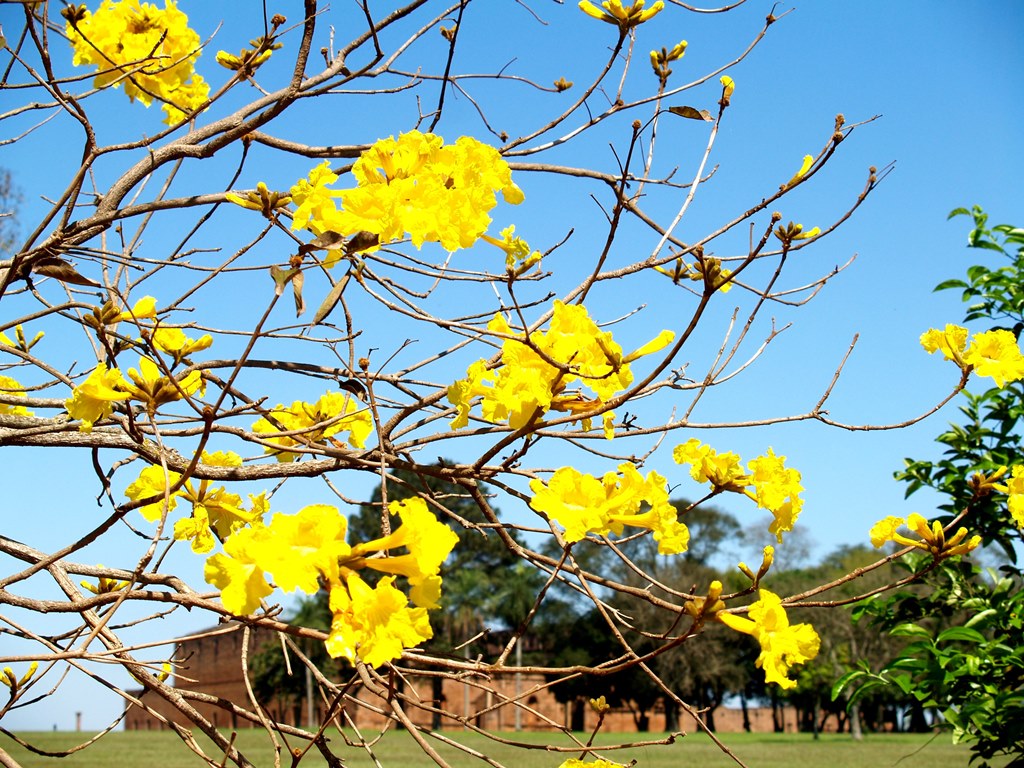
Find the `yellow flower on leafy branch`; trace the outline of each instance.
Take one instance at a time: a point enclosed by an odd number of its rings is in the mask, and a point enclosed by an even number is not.
[[[278,462],[289,462],[298,459],[301,454],[287,449],[302,446],[313,446],[327,441],[335,445],[339,444],[332,437],[341,433],[348,433],[347,443],[354,448],[364,448],[366,439],[373,430],[372,418],[368,408],[357,398],[349,394],[329,391],[313,404],[296,400],[289,408],[279,405],[269,412],[269,417],[258,420],[252,427],[253,431],[265,436],[265,440],[281,448],[266,446],[265,451],[276,455]]]
[[[609,472],[599,479],[570,467],[558,469],[547,482],[532,480],[529,485],[534,495],[530,502],[531,507],[564,527],[566,542],[580,541],[590,533],[602,536],[610,534],[622,535],[625,526],[650,530],[658,544],[659,555],[677,554],[687,550],[689,538],[689,530],[678,518],[678,512],[669,501],[666,479],[652,470],[644,478],[632,463],[622,463],[616,472]],[[647,511],[639,512],[646,505]]]
[[[82,422],[78,429],[83,432],[90,432],[95,422],[112,415],[113,403],[133,397],[133,387],[124,378],[118,368],[108,369],[105,363],[99,363],[90,375],[74,388],[72,395],[65,403],[69,416]]]
[[[765,589],[759,589],[759,600],[750,606],[748,617],[724,612],[715,613],[715,617],[726,626],[755,638],[761,647],[761,651],[755,663],[765,671],[767,683],[776,683],[786,690],[796,686],[796,682],[787,676],[791,665],[804,663],[816,657],[820,646],[820,639],[811,625],[803,623],[791,625],[781,600],[777,595]]]
[[[784,466],[785,457],[775,455],[770,447],[766,454],[750,461],[745,472],[741,466],[739,456],[731,452],[719,453],[695,437],[673,449],[673,457],[676,463],[690,465],[690,473],[695,482],[709,482],[714,492],[730,491],[743,494],[756,502],[758,506],[771,512],[774,518],[768,529],[781,542],[783,532],[792,531],[804,502],[799,495],[803,489],[799,471]]]
[[[620,31],[624,34],[634,27],[647,21],[665,8],[664,0],[658,0],[645,10],[645,0],[635,0],[630,6],[624,6],[621,0],[605,0],[599,8],[587,0],[580,0],[579,5],[580,10],[591,17],[619,27]]]
[[[1016,338],[1010,330],[998,329],[975,334],[968,345],[968,329],[948,323],[944,330],[930,329],[921,336],[920,341],[923,348],[930,353],[941,351],[945,359],[954,361],[964,372],[972,371],[978,375],[991,377],[999,388],[1003,388],[1006,383],[1024,379],[1024,358]]]
[[[507,423],[514,429],[519,429],[542,418],[549,411],[575,414],[581,419],[584,430],[590,430],[590,413],[599,409],[609,400],[630,386],[633,380],[630,364],[640,357],[659,351],[672,341],[674,334],[667,330],[629,355],[625,355],[610,333],[600,330],[582,305],[568,305],[556,300],[549,330],[532,332],[527,345],[525,334],[516,333],[499,312],[488,324],[488,330],[503,337],[500,366],[490,371],[484,360],[473,363],[467,371],[467,378],[454,382],[448,389],[448,401],[459,409],[451,425],[454,430],[466,425],[475,398],[480,397],[483,418],[493,424]],[[605,437],[614,437],[614,412],[605,410],[603,417]],[[593,392],[593,397],[567,388],[577,382]]]
[[[173,125],[185,118],[186,114],[201,106],[208,98],[209,86],[194,70],[194,65],[201,53],[200,37],[188,25],[188,19],[172,0],[167,0],[163,11],[150,3],[143,3],[138,0],[104,0],[94,14],[83,6],[70,6],[63,11],[68,39],[74,49],[73,64],[77,66],[96,66],[99,71],[94,81],[96,88],[123,86],[131,101],[138,100],[147,107],[156,99],[162,102],[166,124]]]
[[[931,554],[936,558],[962,555],[971,551],[981,544],[982,538],[976,535],[968,538],[968,528],[960,527],[952,536],[947,537],[940,521],[936,520],[930,524],[924,517],[916,513],[911,513],[906,520],[899,517],[889,516],[876,523],[870,530],[869,535],[873,546],[878,548],[891,541],[901,545],[920,549]],[[898,532],[904,525],[920,538],[911,538]]]
[[[26,398],[27,396],[23,389],[21,384],[11,377],[0,375],[0,394],[7,397],[22,398]],[[5,414],[19,416],[32,416],[34,413],[23,406],[0,402],[0,414]]]

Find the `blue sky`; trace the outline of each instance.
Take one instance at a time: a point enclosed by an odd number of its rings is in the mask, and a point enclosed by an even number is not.
[[[957,381],[956,368],[922,352],[916,338],[928,327],[959,320],[964,310],[955,293],[933,294],[932,287],[983,257],[964,248],[968,220],[945,221],[949,209],[982,204],[995,222],[1024,223],[1020,191],[1024,160],[1019,144],[1024,98],[1023,6],[1015,2],[816,2],[801,3],[772,26],[753,54],[729,71],[737,86],[710,163],[717,169],[677,233],[692,240],[773,191],[798,168],[802,157],[824,146],[839,111],[850,124],[875,119],[853,131],[829,166],[781,204],[784,218],[822,227],[840,215],[863,188],[868,166],[893,169],[850,220],[829,238],[793,256],[792,286],[856,257],[806,308],[770,310],[780,324],[793,323],[743,377],[704,400],[693,418],[710,423],[807,412],[820,395],[856,333],[860,339],[829,402],[832,417],[851,424],[887,424],[911,418],[939,401]],[[926,496],[903,502],[903,489],[891,479],[905,456],[936,456],[933,438],[956,413],[952,404],[922,425],[894,432],[848,432],[810,423],[696,433],[714,446],[749,458],[771,446],[804,474],[806,506],[802,519],[821,555],[841,544],[864,542],[869,524],[888,514],[928,513]],[[612,42],[612,28],[583,16],[573,5],[534,0],[532,7],[550,26],[536,25],[522,4],[481,0],[467,9],[461,34],[467,61],[483,70],[501,68],[548,82],[562,76],[581,83],[592,57]],[[87,453],[8,450],[3,454],[4,534],[44,550],[68,542],[102,512],[93,500],[98,492]],[[671,82],[685,82],[730,61],[754,38],[773,3],[751,1],[728,15],[691,15],[673,6],[641,29],[630,89],[650,86],[646,50],[686,39],[690,45]],[[42,207],[37,198],[63,187],[69,154],[55,146],[77,146],[77,136],[54,124],[0,150],[0,165],[10,169],[25,194],[25,230]],[[554,188],[526,173],[516,177],[528,194],[525,204],[504,215],[536,246],[558,240],[578,215],[594,216],[588,185]],[[412,97],[394,111],[377,112],[366,101],[355,111],[338,97],[316,105],[320,119],[287,125],[292,137],[315,142],[367,140],[413,127]],[[105,726],[120,707],[113,697],[93,698],[95,687],[74,678],[50,704],[7,715],[5,728],[72,728],[74,712],[81,711],[86,730]],[[204,39],[225,19],[212,48],[236,49],[261,32],[248,13],[253,3],[180,1]],[[659,131],[658,161],[688,174],[706,138],[706,127],[684,120],[664,121]],[[159,130],[160,114],[128,105],[122,94],[106,94],[110,111],[98,117],[104,140]],[[514,135],[552,103],[509,88],[507,100],[490,104],[489,117]],[[312,164],[293,161],[248,168],[238,186],[287,187]],[[451,95],[451,111],[437,130],[447,138],[466,133],[488,138],[469,100]],[[567,145],[563,157],[611,171],[616,165],[605,141]],[[647,295],[603,293],[590,311],[612,318],[646,303]],[[672,317],[644,310],[644,328],[630,331],[640,343],[672,323]],[[712,109],[719,90],[715,81],[679,97],[679,102]],[[203,628],[205,619],[175,616],[160,625],[162,636]],[[577,235],[573,251],[553,257],[547,268],[566,271],[576,253],[601,232]],[[306,483],[282,496],[297,506],[319,500],[322,485]],[[693,355],[695,368],[721,342],[721,327],[711,326]],[[733,256],[745,248],[745,230],[715,241],[715,254]],[[668,459],[650,465],[679,483],[679,495],[697,491]],[[200,584],[201,560],[179,551],[178,567]],[[20,7],[0,6],[0,16],[9,40],[19,23]],[[722,321],[742,299],[730,292],[712,315]],[[357,499],[367,497],[373,482],[363,477],[345,490]],[[96,562],[116,563],[118,550],[100,547],[88,553]],[[20,104],[24,91],[0,91],[0,109]],[[23,491],[25,474],[46,483],[46,495]],[[199,65],[210,80],[220,77],[209,50]],[[297,5],[269,0],[269,11],[296,16]],[[752,522],[752,510],[737,501],[722,505]],[[226,298],[220,309],[240,313],[246,303]],[[665,298],[668,286],[651,284],[651,300]],[[676,199],[657,212],[668,218]]]

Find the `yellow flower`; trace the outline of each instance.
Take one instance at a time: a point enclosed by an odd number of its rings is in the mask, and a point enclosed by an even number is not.
[[[0,682],[11,689],[11,696],[13,697],[19,689],[31,680],[38,668],[38,661],[32,661],[28,669],[19,679],[11,667],[5,666],[0,673]]]
[[[344,586],[332,585],[329,602],[333,617],[330,634],[326,642],[328,653],[334,658],[343,657],[353,663],[358,659],[370,666],[376,667],[401,657],[404,649],[414,647],[433,636],[426,609],[421,607],[408,607],[408,598],[393,586],[394,576],[383,577],[373,589],[355,573],[349,573]]]
[[[930,354],[938,350],[942,351],[944,358],[948,360],[952,360],[962,367],[964,366],[962,355],[966,346],[968,333],[967,329],[953,324],[947,324],[944,330],[930,329],[921,335],[920,342],[923,348]]]
[[[138,369],[129,369],[128,376],[132,383],[126,385],[131,392],[131,396],[146,405],[147,411],[151,416],[162,405],[194,394],[206,388],[200,371],[192,371],[180,378],[165,376],[154,360],[141,356]]]
[[[948,538],[940,521],[936,520],[930,524],[924,517],[917,513],[911,513],[905,521],[900,517],[889,516],[878,522],[872,527],[869,533],[873,546],[877,548],[890,541],[906,546],[917,548],[930,553],[937,558],[941,558],[966,554],[979,546],[982,540],[980,536],[974,536],[968,539],[968,530],[963,526]],[[921,538],[915,539],[899,534],[898,529],[904,524]]]
[[[145,296],[136,302],[130,310],[126,310],[117,315],[108,322],[112,324],[121,321],[133,321],[141,319],[151,319],[156,317],[156,298],[152,296]]]
[[[143,506],[139,510],[145,519],[151,522],[158,520],[162,515],[166,504],[167,511],[173,510],[177,505],[176,492],[167,496],[167,490],[179,480],[180,474],[170,471],[165,472],[161,466],[151,465],[142,469],[137,479],[125,489],[125,495],[134,501],[154,497],[160,500]]]
[[[789,187],[793,185],[803,178],[810,169],[814,162],[814,157],[809,154],[804,156],[801,168],[796,173],[784,186]]]
[[[271,573],[277,586],[288,592],[298,589],[308,594],[315,594],[322,583],[337,583],[339,576],[339,560],[350,557],[351,549],[345,541],[347,521],[337,508],[330,505],[318,504],[305,507],[295,515],[275,514],[260,536],[255,538],[248,550],[252,558],[265,571]]]
[[[499,312],[488,324],[488,330],[503,337],[500,368],[490,372],[483,360],[470,365],[467,378],[453,383],[448,389],[448,401],[460,409],[451,427],[457,429],[467,424],[473,398],[480,396],[483,418],[492,423],[507,423],[514,429],[519,429],[542,417],[549,410],[571,413],[583,419],[584,430],[589,428],[588,413],[600,409],[604,403],[629,386],[634,378],[629,364],[641,356],[657,352],[673,340],[675,334],[666,330],[631,354],[625,355],[610,333],[599,329],[582,305],[568,305],[556,300],[549,331],[531,333],[532,347],[524,343],[524,336],[515,332]],[[606,410],[603,416],[606,438],[614,435],[614,413]],[[588,387],[596,396],[591,398],[578,391],[567,391],[567,387],[577,382]],[[549,359],[562,364],[559,368],[549,363]]]
[[[784,466],[785,456],[775,456],[773,451],[770,447],[765,455],[757,458],[748,463],[749,481],[754,491],[747,490],[746,495],[755,500],[759,507],[771,511],[775,519],[769,529],[781,544],[783,531],[791,531],[802,508],[803,502],[798,493],[803,490],[800,472]]]
[[[388,507],[390,514],[401,517],[402,525],[390,535],[368,542],[355,545],[352,549],[353,556],[364,557],[371,553],[406,547],[409,554],[365,559],[365,566],[384,573],[406,576],[412,585],[418,585],[428,578],[437,575],[441,565],[458,542],[458,537],[450,527],[436,519],[422,498],[414,497],[389,503]]]
[[[71,7],[65,11],[67,36],[74,49],[73,64],[77,66],[95,65],[99,70],[93,85],[98,88],[123,86],[131,101],[138,100],[148,108],[155,97],[162,101],[166,124],[174,124],[206,101],[210,87],[194,70],[194,63],[201,53],[200,37],[188,25],[188,17],[178,10],[173,0],[166,0],[165,10],[138,0],[104,0],[94,14],[83,8]]]
[[[767,682],[779,684],[783,688],[789,689],[796,686],[796,682],[787,677],[790,666],[805,663],[817,655],[821,641],[811,625],[802,623],[790,626],[788,617],[779,597],[766,589],[760,589],[760,599],[750,607],[749,618],[723,612],[715,614],[720,621],[735,630],[753,636],[761,645],[761,652],[755,664],[765,670]]]
[[[222,541],[239,528],[261,521],[268,510],[269,504],[264,493],[257,495],[250,494],[251,510],[244,509],[240,495],[228,491],[223,487],[211,487],[212,481],[207,479],[200,480],[197,484],[190,478],[177,493],[192,504],[192,516],[176,521],[174,529],[174,538],[180,540],[190,540],[193,551],[200,554],[210,551],[214,545],[214,534]],[[233,452],[222,452],[210,453],[204,452],[201,457],[201,463],[208,466],[239,467],[243,464],[241,457]]]
[[[119,591],[124,589],[129,586],[130,581],[122,581],[104,576],[100,576],[96,585],[86,581],[81,581],[80,585],[87,590],[97,595]],[[103,568],[102,564],[97,567]]]
[[[606,0],[601,3],[602,9],[587,0],[580,0],[579,5],[580,10],[593,18],[618,26],[623,34],[635,26],[645,22],[665,8],[663,0],[658,0],[649,9],[644,10],[645,0],[636,0],[629,6],[624,6],[621,0]]]
[[[0,394],[11,397],[26,398],[27,396],[23,390],[21,384],[11,377],[0,375]],[[33,412],[28,410],[24,406],[16,405],[0,402],[0,414],[5,414],[21,416],[32,416]]]
[[[534,494],[529,506],[564,527],[566,542],[581,541],[589,532],[598,535],[622,534],[625,525],[652,531],[660,554],[677,554],[687,550],[690,532],[678,519],[677,509],[669,503],[666,479],[653,470],[644,478],[632,463],[622,463],[617,472],[608,472],[600,479],[568,467],[558,469],[547,483],[534,479],[529,485]],[[638,513],[643,506],[649,507],[645,513]]]
[[[599,758],[589,762],[576,758],[569,758],[561,763],[558,768],[623,768],[620,764],[612,762]]]
[[[193,353],[207,349],[212,345],[213,341],[211,334],[205,334],[197,339],[190,338],[179,328],[170,328],[160,327],[155,330],[152,336],[153,345],[162,351],[172,355],[175,364],[179,364]]]
[[[66,400],[65,406],[72,419],[82,420],[79,430],[83,432],[90,432],[95,422],[110,415],[113,409],[112,403],[132,397],[132,387],[123,377],[120,371],[116,368],[108,370],[105,363],[99,363],[90,375],[73,390],[72,397]]]
[[[1007,382],[1017,381],[1024,378],[1024,356],[1021,352],[1015,336],[1011,331],[999,329],[976,334],[972,339],[970,346],[963,352],[963,361],[972,367],[977,375],[992,377],[999,388],[1003,388]]]
[[[272,594],[273,588],[268,584],[263,570],[258,563],[258,558],[254,553],[267,535],[266,529],[262,527],[239,529],[224,542],[224,554],[218,553],[208,558],[204,567],[204,577],[207,582],[219,588],[223,605],[230,613],[241,616],[248,615],[256,611],[262,598]]]
[[[1015,465],[1012,469],[1012,473],[1010,478],[1006,483],[1006,487],[1008,495],[1008,507],[1012,517],[1019,529],[1024,529],[1024,465]]]
[[[897,534],[898,529],[904,525],[905,521],[903,517],[888,516],[873,525],[870,530],[869,534],[872,545],[876,548],[881,548],[887,541],[892,541]]]
[[[460,137],[455,144],[445,145],[440,137],[414,130],[394,138],[382,139],[363,152],[352,168],[358,187],[336,191],[328,188],[338,178],[325,163],[312,170],[308,181],[302,180],[291,189],[291,198],[299,205],[293,216],[292,229],[306,228],[318,235],[329,230],[347,236],[361,231],[376,235],[379,245],[408,236],[418,249],[426,242],[437,242],[448,251],[471,247],[485,232],[491,221],[488,213],[497,203],[495,193],[500,191],[506,202],[516,205],[523,200],[523,192],[511,181],[511,171],[497,150],[469,137]],[[326,264],[330,266],[340,257],[336,256]]]
[[[740,464],[740,457],[733,452],[719,453],[709,446],[701,443],[698,438],[692,438],[686,442],[676,447],[673,452],[674,461],[679,464],[689,464],[691,477],[697,482],[709,482],[715,490],[729,490],[740,491],[751,482]]]
[[[314,445],[343,432],[348,432],[348,444],[355,448],[362,448],[373,427],[372,418],[368,409],[355,397],[346,393],[337,393],[329,391],[313,404],[295,400],[289,409],[280,404],[270,412],[270,417],[281,426],[276,426],[267,418],[260,419],[253,426],[253,432],[269,435],[264,439],[282,448],[266,447],[265,452],[276,454],[279,462],[295,461],[301,454],[283,449],[298,446]],[[301,433],[294,435],[280,435],[281,431]]]

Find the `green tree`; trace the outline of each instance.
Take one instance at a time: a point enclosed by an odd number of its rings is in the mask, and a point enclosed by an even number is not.
[[[1004,555],[1001,565],[984,569],[972,561],[945,561],[935,569],[929,555],[908,555],[903,559],[909,571],[925,574],[926,594],[903,590],[864,608],[892,635],[910,640],[904,651],[877,674],[865,669],[853,670],[836,684],[835,693],[854,685],[854,699],[881,686],[891,686],[915,698],[921,707],[938,707],[957,740],[970,740],[975,759],[986,765],[993,756],[1014,755],[1011,765],[1024,765],[1024,590],[1016,553],[1024,538],[1006,510],[1006,497],[998,492],[998,475],[1004,468],[1024,462],[1024,384],[1015,382],[977,394],[965,393],[967,402],[960,409],[964,419],[936,438],[945,448],[942,460],[906,460],[906,468],[896,476],[908,483],[907,495],[927,486],[943,495],[946,524],[961,520],[985,539],[989,556]],[[978,207],[954,210],[949,217],[969,215],[974,221],[967,245],[1001,255],[1001,265],[976,264],[967,269],[967,279],[941,282],[936,290],[958,289],[969,306],[964,319],[1013,330],[1018,337],[1024,325],[1024,229],[1007,225],[989,227],[987,214]]]

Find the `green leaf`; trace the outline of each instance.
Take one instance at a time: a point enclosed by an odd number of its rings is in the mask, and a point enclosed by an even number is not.
[[[936,639],[936,643],[942,643],[956,641],[975,643],[984,643],[986,639],[981,633],[964,625],[963,627],[952,627],[942,631]]]
[[[920,626],[912,623],[903,623],[890,630],[890,634],[894,636],[915,637],[931,641],[932,636],[931,632]]]
[[[839,697],[847,686],[854,681],[867,676],[869,674],[859,669],[848,672],[838,679],[833,685],[831,691],[831,700],[834,701]]]
[[[952,279],[943,282],[935,286],[933,290],[935,292],[952,288],[967,288],[968,284],[962,280],[956,279]]]

